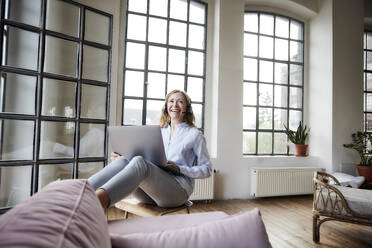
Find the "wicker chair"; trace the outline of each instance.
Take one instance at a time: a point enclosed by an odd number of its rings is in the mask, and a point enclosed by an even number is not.
[[[358,189],[340,186],[340,184],[334,176],[323,172],[314,172],[314,185],[313,214],[313,241],[317,243],[320,241],[320,235],[319,233],[321,224],[327,221],[334,220],[372,226],[372,191],[368,190]]]

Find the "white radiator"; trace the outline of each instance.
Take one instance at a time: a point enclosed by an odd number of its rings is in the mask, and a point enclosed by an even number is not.
[[[212,172],[211,176],[207,178],[203,179],[195,179],[195,182],[194,191],[190,197],[190,200],[212,200],[214,197],[214,172]]]
[[[277,196],[289,195],[293,195],[312,194],[313,190],[313,177],[314,171],[322,171],[322,168],[296,167],[276,167],[272,168],[251,168],[251,194],[256,197]]]

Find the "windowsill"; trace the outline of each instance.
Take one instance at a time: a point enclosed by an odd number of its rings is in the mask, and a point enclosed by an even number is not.
[[[310,156],[304,156],[306,157],[301,156],[289,155],[290,156],[282,155],[243,155],[243,158],[291,158],[300,159],[313,158]]]

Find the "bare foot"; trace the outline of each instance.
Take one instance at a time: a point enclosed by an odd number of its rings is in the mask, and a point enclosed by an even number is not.
[[[97,189],[95,193],[99,200],[103,208],[107,208],[108,207],[110,203],[110,199],[107,193],[104,189],[100,188],[101,189]]]

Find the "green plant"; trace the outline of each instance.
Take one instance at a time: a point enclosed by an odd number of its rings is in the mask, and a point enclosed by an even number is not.
[[[305,124],[304,126],[300,120],[299,126],[297,127],[297,131],[290,130],[286,125],[284,125],[285,131],[286,134],[291,142],[295,144],[299,144],[304,145],[309,134],[310,130]]]
[[[361,160],[359,165],[366,166],[372,166],[372,150],[371,146],[372,142],[372,134],[364,132],[359,131],[357,132],[352,134],[352,143],[348,144],[343,144],[344,147],[347,148],[353,149],[358,152],[359,155]]]

